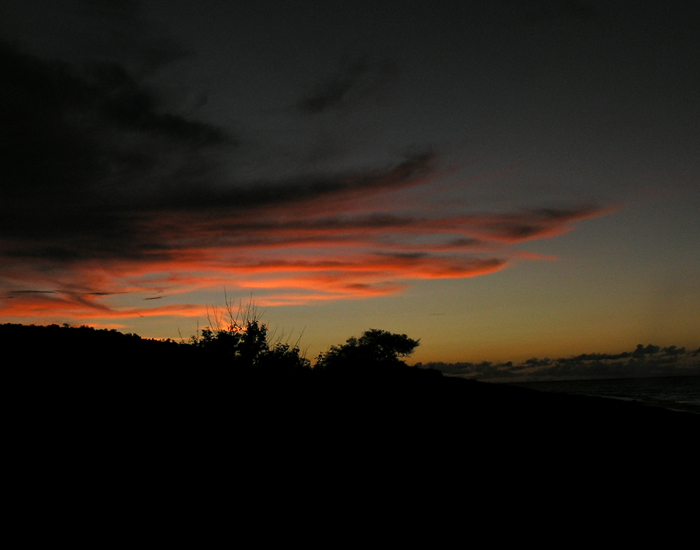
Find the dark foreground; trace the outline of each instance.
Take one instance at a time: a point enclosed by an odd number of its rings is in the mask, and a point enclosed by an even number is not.
[[[258,372],[236,373],[216,365],[166,366],[70,367],[59,362],[52,366],[6,369],[4,384],[8,415],[4,440],[10,478],[18,483],[16,493],[5,493],[14,506],[10,521],[27,522],[25,541],[49,531],[53,540],[129,542],[146,531],[152,543],[173,538],[195,546],[223,533],[235,542],[246,533],[269,540],[315,540],[319,545],[340,539],[363,540],[378,533],[409,540],[421,535],[424,544],[434,544],[446,521],[452,530],[461,531],[468,516],[470,530],[497,533],[504,513],[531,522],[545,514],[548,524],[558,517],[576,524],[572,510],[611,518],[631,502],[657,506],[690,491],[697,468],[695,444],[700,428],[699,416],[603,399],[542,393],[527,389],[447,378],[434,372],[411,369],[390,376],[354,377],[317,376],[312,373],[278,376]]]
[[[387,373],[349,375],[317,374],[312,371],[286,373],[236,372],[217,365],[166,366],[60,366],[60,360],[56,366],[17,367],[6,370],[4,388],[11,407],[11,423],[18,437],[41,449],[42,459],[60,460],[73,453],[91,455],[95,461],[140,456],[208,458],[213,462],[228,458],[270,461],[276,468],[297,460],[329,463],[329,454],[340,460],[350,455],[395,456],[406,455],[438,463],[490,457],[496,462],[528,462],[535,456],[580,461],[585,457],[634,457],[638,459],[653,452],[682,455],[700,435],[700,416],[616,400],[543,392],[507,385],[498,385],[441,376],[438,372],[407,367]]]
[[[412,539],[423,530],[431,547],[447,521],[458,529],[489,530],[497,537],[504,522],[526,517],[529,526],[559,518],[579,523],[582,510],[588,523],[614,517],[632,504],[647,507],[679,502],[697,485],[697,442],[700,431],[700,416],[613,400],[552,393],[445,377],[438,372],[407,367],[321,372],[305,369],[239,369],[216,357],[182,347],[130,340],[100,332],[99,338],[118,338],[119,347],[104,342],[76,347],[65,338],[22,341],[18,333],[4,342],[21,353],[5,357],[2,380],[5,421],[3,436],[9,522],[21,525],[26,540],[48,533],[53,540],[83,540],[94,546],[109,540],[132,542],[135,530],[150,530],[154,545],[169,535],[200,547],[212,530],[224,527],[231,540],[241,540],[239,533],[251,530],[258,539],[315,540],[326,546],[378,529]]]

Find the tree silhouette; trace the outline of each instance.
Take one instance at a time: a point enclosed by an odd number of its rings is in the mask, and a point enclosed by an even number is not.
[[[397,334],[377,329],[371,329],[364,332],[360,338],[351,337],[342,345],[330,347],[329,351],[320,354],[316,360],[315,368],[327,371],[363,370],[378,367],[386,368],[406,366],[404,362],[400,359],[409,356],[419,344],[419,340],[414,340],[403,334]]]

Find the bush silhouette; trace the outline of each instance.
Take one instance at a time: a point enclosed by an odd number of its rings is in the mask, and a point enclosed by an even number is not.
[[[251,302],[245,308],[241,305],[234,311],[233,302],[226,299],[224,313],[215,308],[208,316],[209,325],[201,331],[201,336],[190,337],[190,344],[203,350],[213,361],[246,369],[262,368],[277,370],[287,370],[309,368],[311,363],[303,357],[298,346],[279,341],[270,342],[268,325],[262,321],[257,309]]]
[[[364,332],[360,338],[350,337],[344,345],[333,346],[326,352],[319,355],[316,360],[315,368],[324,371],[344,372],[349,370],[360,371],[379,368],[384,370],[407,365],[400,358],[410,356],[419,344],[419,340],[414,340],[403,334],[397,334],[377,329],[371,329]]]

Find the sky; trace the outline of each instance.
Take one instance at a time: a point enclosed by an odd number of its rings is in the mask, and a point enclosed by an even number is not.
[[[517,361],[532,357],[621,352],[640,344],[700,346],[700,58],[699,7],[686,2],[501,0],[488,2],[300,1],[239,3],[211,0],[29,1],[0,4],[0,322],[91,325],[158,338],[187,338],[215,318],[225,303],[253,302],[279,338],[297,340],[310,358],[373,327],[421,339],[412,361]]]

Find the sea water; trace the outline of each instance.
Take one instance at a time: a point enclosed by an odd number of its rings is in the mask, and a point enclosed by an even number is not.
[[[645,404],[700,414],[700,376],[683,376],[681,377],[666,377],[590,380],[575,380],[526,382],[514,384],[542,391],[595,396],[640,402]]]

